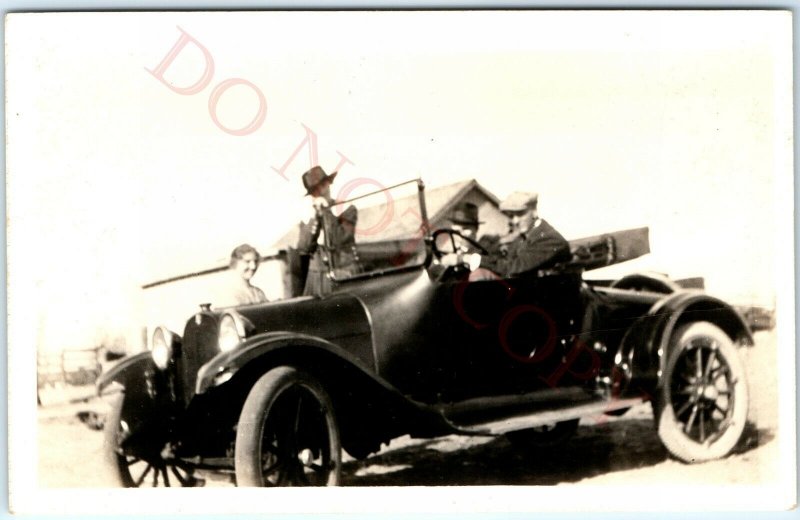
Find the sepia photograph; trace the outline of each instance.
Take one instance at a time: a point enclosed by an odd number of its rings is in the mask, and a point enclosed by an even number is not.
[[[11,13],[5,17],[9,504],[14,513],[280,513],[786,510],[796,508],[796,437],[792,12],[779,10],[532,10],[127,12]]]

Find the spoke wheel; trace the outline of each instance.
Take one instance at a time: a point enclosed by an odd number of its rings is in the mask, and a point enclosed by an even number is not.
[[[241,486],[314,486],[339,485],[341,477],[341,447],[332,402],[320,384],[310,375],[291,367],[280,367],[267,372],[252,388],[246,400],[238,423],[235,450],[235,464],[237,484]]]
[[[104,456],[107,466],[111,471],[111,477],[119,487],[192,487],[198,485],[199,481],[194,477],[192,468],[179,461],[163,459],[157,446],[140,447],[135,449],[123,445],[124,441],[130,434],[127,422],[123,419],[122,414],[125,394],[120,394],[114,401],[105,423],[104,432]]]
[[[528,429],[506,433],[506,436],[513,445],[520,448],[534,449],[543,448],[552,448],[560,446],[567,442],[577,431],[579,420],[576,419]]]
[[[697,462],[723,457],[735,447],[741,437],[747,420],[748,392],[744,370],[732,341],[721,329],[707,322],[696,322],[683,327],[676,332],[665,370],[656,408],[656,417],[659,436],[670,454],[686,462]]]

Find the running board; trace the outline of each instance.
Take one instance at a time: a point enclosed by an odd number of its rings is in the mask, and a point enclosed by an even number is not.
[[[629,408],[645,401],[641,397],[624,399],[602,400],[556,409],[538,411],[483,423],[461,425],[450,423],[462,433],[474,435],[499,435],[509,432],[542,426],[589,416],[595,416],[617,410]]]

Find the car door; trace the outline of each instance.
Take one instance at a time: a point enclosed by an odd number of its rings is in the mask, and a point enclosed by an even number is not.
[[[448,339],[442,349],[444,372],[447,376],[442,393],[446,400],[454,401],[482,396],[519,394],[558,384],[552,376],[559,370],[580,326],[581,309],[580,276],[568,273],[538,277],[517,278],[470,282],[466,281],[446,282],[441,284],[439,302],[443,325],[448,328]]]

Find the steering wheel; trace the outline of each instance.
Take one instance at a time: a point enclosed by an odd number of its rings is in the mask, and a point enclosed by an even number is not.
[[[435,258],[439,260],[447,254],[452,253],[447,251],[442,251],[437,244],[438,236],[445,235],[449,236],[453,254],[458,252],[458,247],[456,244],[456,237],[470,245],[473,250],[483,255],[487,255],[490,253],[484,247],[474,240],[465,236],[458,231],[450,229],[438,229],[432,235],[432,251]],[[439,282],[456,279],[461,279],[470,273],[469,266],[464,263],[454,265],[444,266],[444,268],[436,278]]]
[[[452,252],[454,253],[458,251],[455,237],[458,237],[469,244],[478,252],[482,255],[488,255],[489,253],[485,248],[476,241],[468,237],[464,236],[461,232],[451,229],[437,229],[432,235],[432,252],[437,259],[449,253],[448,252],[440,250],[437,244],[438,237],[445,234],[449,236],[452,247]]]

